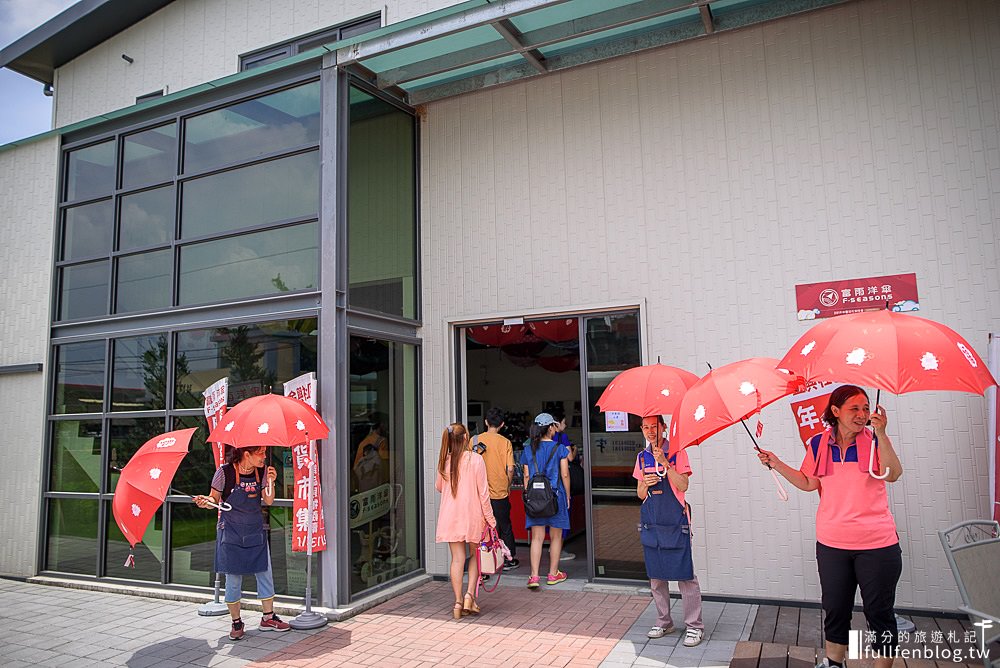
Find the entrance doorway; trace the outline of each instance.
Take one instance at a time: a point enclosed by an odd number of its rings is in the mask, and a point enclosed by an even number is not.
[[[631,475],[635,457],[643,442],[637,423],[629,425],[629,432],[607,433],[604,415],[594,406],[597,398],[617,372],[641,363],[638,310],[598,314],[571,314],[510,324],[500,322],[458,327],[461,378],[459,398],[471,434],[485,431],[484,417],[491,408],[501,408],[506,416],[503,434],[513,443],[515,472],[510,494],[511,514],[520,566],[512,575],[529,575],[529,533],[525,527],[522,494],[523,477],[520,459],[528,437],[528,429],[537,414],[547,412],[566,423],[565,433],[574,447],[574,458],[570,465],[571,488],[570,529],[567,533],[559,568],[575,579],[614,578],[645,579],[641,547],[634,530],[638,517],[638,501]],[[541,574],[549,568],[547,548],[542,557]]]

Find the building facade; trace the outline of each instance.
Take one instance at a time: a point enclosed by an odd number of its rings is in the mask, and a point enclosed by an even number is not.
[[[204,425],[200,392],[222,376],[230,379],[230,405],[313,370],[319,378],[321,410],[334,430],[320,448],[329,549],[315,570],[317,603],[344,606],[422,574],[446,574],[448,551],[433,542],[438,499],[433,483],[441,431],[452,419],[472,423],[493,404],[512,411],[507,431],[518,445],[523,416],[561,408],[583,455],[584,502],[574,524],[574,577],[611,581],[644,579],[634,527],[638,513],[629,477],[636,436],[609,433],[593,405],[612,376],[627,367],[658,360],[695,371],[753,356],[781,357],[807,326],[796,318],[795,284],[916,272],[923,315],[956,328],[983,353],[1000,311],[1000,79],[991,65],[1000,53],[1000,7],[986,0],[858,0],[847,2],[539,2],[272,3],[179,0],[160,2],[63,62],[39,63],[44,34],[4,49],[2,63],[54,85],[56,131],[0,150],[5,239],[2,410],[9,424],[3,492],[10,511],[0,521],[0,574],[49,574],[195,588],[210,587],[215,519],[176,493],[147,533],[134,571],[121,566],[128,547],[109,515],[118,470],[147,438],[166,429]],[[745,435],[732,428],[691,449],[696,568],[706,594],[811,601],[820,595],[813,554],[815,498],[801,493],[779,502]],[[971,394],[924,393],[882,397],[906,473],[889,491],[905,557],[897,604],[906,608],[951,609],[958,599],[936,532],[956,522],[989,515],[987,401]],[[302,597],[304,558],[290,549],[292,487],[287,453],[274,453],[282,492],[270,515],[278,594]],[[779,402],[765,411],[765,446],[792,463],[801,453],[790,411]],[[213,470],[201,429],[173,485],[181,493],[204,492]],[[50,29],[47,38],[73,42],[83,14]],[[353,513],[351,507],[378,497],[378,514]],[[502,339],[523,326],[533,335]]]

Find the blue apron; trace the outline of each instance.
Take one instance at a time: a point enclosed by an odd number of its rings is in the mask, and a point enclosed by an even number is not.
[[[639,530],[644,552],[647,575],[650,579],[681,581],[692,580],[694,576],[689,523],[684,509],[674,494],[668,479],[664,477],[657,484],[650,487],[647,497],[641,505]],[[644,451],[638,455],[641,471],[652,471],[657,465],[650,451]]]
[[[229,511],[222,513],[218,528],[215,565],[216,572],[238,575],[248,575],[268,571],[268,547],[261,506],[261,495],[262,485],[256,471],[250,475],[240,475],[234,488],[226,500],[233,508]]]

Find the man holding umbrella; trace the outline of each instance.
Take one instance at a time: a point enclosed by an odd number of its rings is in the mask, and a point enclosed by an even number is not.
[[[267,447],[230,448],[226,463],[215,472],[209,496],[194,496],[195,505],[202,508],[218,507],[219,502],[226,501],[232,508],[219,516],[215,571],[226,574],[225,600],[232,618],[232,626],[229,636],[234,642],[244,636],[244,624],[240,616],[240,606],[243,576],[252,574],[256,577],[258,595],[261,601],[263,616],[258,627],[262,631],[288,632],[290,626],[273,613],[274,588],[269,549],[262,511],[262,504],[270,506],[274,499],[274,483],[278,474],[273,466],[264,467]]]
[[[639,453],[633,474],[637,482],[637,496],[643,500],[640,513],[640,539],[643,545],[646,568],[657,613],[657,621],[647,634],[649,638],[659,638],[673,631],[674,627],[670,613],[669,580],[677,581],[683,602],[686,628],[683,644],[687,647],[694,647],[702,642],[704,635],[700,586],[693,570],[689,508],[685,501],[691,470],[686,452],[682,450],[668,458],[662,415],[642,417],[642,432],[647,443],[646,449]]]

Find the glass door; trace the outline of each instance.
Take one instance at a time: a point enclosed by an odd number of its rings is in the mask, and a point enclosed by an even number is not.
[[[596,407],[596,401],[618,373],[641,364],[641,347],[638,311],[584,317],[583,324],[585,342],[582,367],[585,372],[584,405],[589,407],[589,420],[585,421],[590,480],[590,532],[595,578],[646,579],[643,554],[637,531],[639,503],[632,473],[637,454],[644,444],[637,417],[629,415],[627,431],[608,431],[605,414]]]

